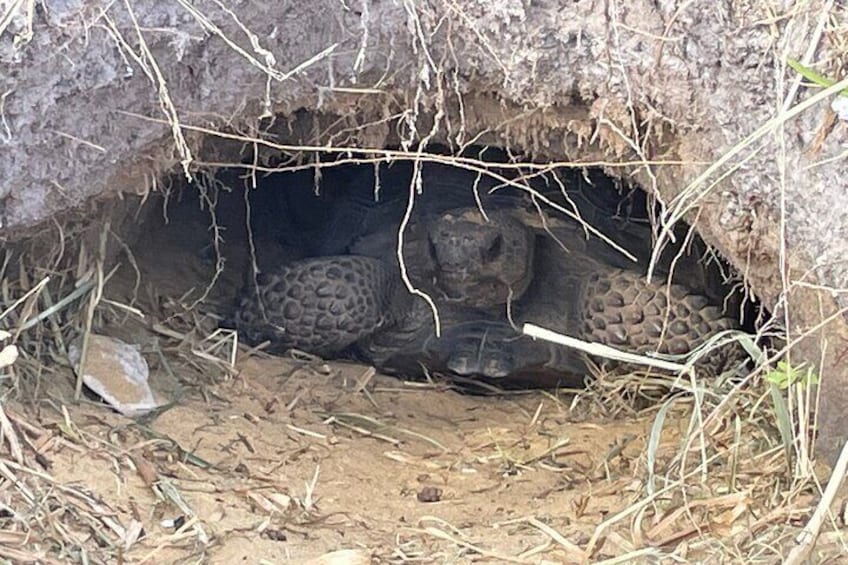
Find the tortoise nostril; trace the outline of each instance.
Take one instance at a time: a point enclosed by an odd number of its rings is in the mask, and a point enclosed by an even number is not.
[[[503,246],[503,238],[499,233],[494,239],[487,249],[482,253],[482,258],[485,263],[489,263],[493,261],[499,257],[501,253]]]

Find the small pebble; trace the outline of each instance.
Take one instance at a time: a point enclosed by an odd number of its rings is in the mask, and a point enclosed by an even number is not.
[[[438,502],[441,500],[443,492],[440,488],[429,486],[422,488],[422,490],[417,493],[417,499],[421,502],[427,503]]]
[[[277,529],[268,529],[263,532],[263,534],[266,538],[275,541],[287,541],[287,536],[285,532],[281,530]]]

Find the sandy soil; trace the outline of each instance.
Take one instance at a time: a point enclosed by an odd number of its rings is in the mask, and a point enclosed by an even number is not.
[[[194,393],[147,425],[136,425],[95,405],[71,409],[68,417],[81,443],[64,438],[46,453],[54,477],[93,493],[119,524],[141,523],[145,535],[123,555],[127,562],[185,562],[201,555],[207,563],[302,561],[338,549],[355,549],[386,562],[414,561],[464,563],[486,555],[495,561],[576,561],[579,555],[562,547],[545,531],[549,527],[575,546],[585,546],[598,524],[639,499],[642,481],[636,478],[650,417],[625,421],[578,421],[563,400],[539,393],[493,397],[463,395],[444,387],[425,386],[379,375],[363,384],[364,367],[351,364],[310,365],[277,358],[251,359],[239,364],[239,377],[203,387],[203,397]],[[155,494],[166,487],[175,489],[197,520],[198,529],[178,534],[162,522],[191,516]],[[628,553],[626,534],[602,542],[598,557]]]

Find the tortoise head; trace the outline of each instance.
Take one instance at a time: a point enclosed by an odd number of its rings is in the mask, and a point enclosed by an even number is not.
[[[503,378],[510,377],[525,361],[521,345],[517,341],[523,338],[509,324],[489,319],[470,319],[463,322],[455,323],[444,327],[441,338],[432,337],[424,348],[431,358],[438,359],[441,366],[459,376],[476,377]]]
[[[552,351],[547,345],[522,335],[506,323],[490,319],[474,319],[444,328],[442,337],[429,343],[427,348],[432,357],[441,359],[444,367],[456,375],[468,377],[483,377],[495,379],[506,379],[518,376],[528,369],[548,366],[554,359]]]
[[[429,225],[428,236],[429,251],[435,266],[436,284],[449,300],[459,302],[468,307],[485,308],[505,304],[509,298],[517,299],[525,292],[532,277],[534,241],[534,235],[531,230],[507,212],[497,211],[490,214],[488,220],[475,207],[445,212]]]

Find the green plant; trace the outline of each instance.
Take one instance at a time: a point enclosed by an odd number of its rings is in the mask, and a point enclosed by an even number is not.
[[[775,369],[770,370],[766,375],[766,381],[778,387],[779,389],[784,390],[790,386],[796,384],[802,387],[818,384],[819,380],[818,374],[814,372],[811,367],[806,367],[806,371],[804,371],[805,366],[803,365],[796,367],[791,366],[787,361],[780,361]]]
[[[837,81],[829,78],[806,66],[794,59],[787,59],[787,64],[794,70],[811,82],[826,88],[831,86],[837,83]],[[840,91],[839,95],[848,96],[848,89]]]

